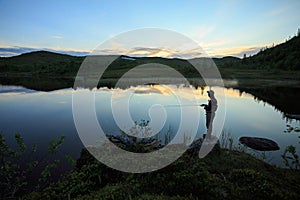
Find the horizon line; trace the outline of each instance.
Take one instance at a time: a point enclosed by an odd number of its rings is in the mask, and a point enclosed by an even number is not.
[[[46,49],[42,48],[43,49],[38,49],[21,53],[17,53],[12,55],[5,56],[1,55],[1,51],[0,54],[0,58],[11,58],[20,56],[26,54],[41,52],[46,52],[58,54],[63,55],[78,57],[95,56],[116,56],[132,58],[156,58],[175,59],[190,60],[194,59],[203,58],[222,58],[231,57],[239,59],[241,59],[240,57],[233,55],[226,55],[206,56],[200,57],[202,56],[187,58],[173,56],[167,57],[169,56],[163,56],[139,55],[134,55],[114,54],[90,54],[90,52],[72,51],[67,51],[50,49]],[[1,47],[0,50],[2,49]]]

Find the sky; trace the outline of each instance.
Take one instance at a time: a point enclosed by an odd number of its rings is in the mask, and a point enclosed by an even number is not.
[[[295,35],[300,27],[300,0],[232,0],[222,1],[214,0],[210,1],[192,0],[185,1],[173,0],[100,0],[79,1],[55,0],[42,1],[38,0],[0,0],[0,56],[13,56],[21,53],[39,50],[47,50],[75,55],[85,55],[90,53],[102,43],[122,33],[138,29],[149,28],[165,29],[180,33],[194,41],[211,57],[235,56],[242,57],[244,53],[248,55],[254,54],[261,48],[278,44]],[[185,52],[186,57],[193,56],[193,52]],[[172,58],[172,53],[167,54],[160,54]],[[143,48],[162,48],[150,46],[143,46]],[[159,50],[155,55],[160,56]],[[114,49],[116,54],[121,53]]]

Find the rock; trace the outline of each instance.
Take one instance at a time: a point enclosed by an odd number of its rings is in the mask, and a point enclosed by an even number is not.
[[[273,151],[278,150],[280,149],[278,145],[275,141],[269,139],[256,137],[240,137],[239,139],[240,143],[241,143],[252,149],[262,151]]]
[[[116,144],[118,143],[123,145],[128,146],[132,145],[137,144],[141,145],[145,147],[151,147],[154,149],[158,149],[164,147],[164,145],[160,143],[162,142],[154,138],[144,138],[140,140],[136,141],[135,139],[137,138],[133,137],[124,135],[109,135],[106,137],[108,137],[110,141]]]
[[[119,135],[113,136],[115,135],[108,135],[110,136],[106,136],[110,139],[111,142],[116,143],[121,143],[125,145],[130,145],[131,143],[130,139],[127,137],[123,137]]]

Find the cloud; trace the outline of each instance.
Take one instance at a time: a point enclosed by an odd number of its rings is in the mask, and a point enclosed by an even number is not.
[[[20,55],[18,54],[13,52],[9,52],[3,51],[0,50],[0,57],[10,57]]]
[[[135,47],[129,50],[122,48],[109,48],[105,49],[95,50],[92,53],[92,55],[125,55],[135,57],[159,57],[178,58],[183,58],[187,59],[197,57],[199,57],[203,55],[203,50],[200,48],[196,48],[179,50],[167,48],[146,47]]]
[[[200,43],[200,46],[204,49],[208,49],[222,46],[227,44],[231,42],[231,40],[227,39],[223,38],[225,39],[220,39],[215,41],[207,42]]]
[[[134,92],[134,93],[139,94],[149,94],[154,93],[159,94],[163,94],[162,91],[158,90],[160,89],[152,88],[147,88],[143,87],[145,88],[137,88]]]
[[[37,49],[35,48],[23,47],[19,47],[16,46],[12,47],[0,47],[0,56],[3,57],[7,57],[19,55],[23,53],[31,52],[33,51],[37,51]]]
[[[125,55],[135,57],[158,57],[177,58],[188,59],[202,57],[219,57],[230,56],[243,57],[244,54],[251,55],[255,54],[262,48],[267,46],[271,46],[271,44],[264,45],[258,46],[244,46],[224,47],[220,48],[220,47],[229,43],[231,41],[223,39],[213,42],[201,44],[202,49],[197,47],[191,48],[186,47],[182,49],[176,49],[157,47],[135,47],[129,50],[121,47],[121,48],[114,47],[105,49],[95,50],[92,52],[70,49],[62,49],[40,48],[30,47],[8,46],[4,46],[0,45],[0,57],[7,57],[19,55],[25,53],[36,51],[41,51],[41,50],[71,55],[75,56],[98,55]],[[205,52],[202,50],[205,49]]]
[[[127,53],[130,55],[135,56],[139,56],[156,57],[172,57],[173,55],[177,55],[178,52],[175,51],[170,49],[160,48],[156,48],[140,47],[136,47],[134,48]]]
[[[89,52],[87,51],[81,51],[69,49],[60,49],[42,48],[29,47],[11,46],[12,47],[4,46],[0,46],[0,57],[7,57],[16,56],[25,53],[44,50],[45,51],[49,51],[57,53],[67,54],[75,56],[84,56],[89,54]]]
[[[219,39],[219,40],[207,42],[203,42],[198,45],[203,49],[204,53],[203,51],[204,56],[209,57],[216,55],[215,51],[230,43],[230,40],[228,39]]]
[[[233,56],[239,57],[241,58],[246,54],[247,56],[256,54],[261,49],[266,47],[266,46],[270,47],[271,46],[269,43],[268,45],[256,46],[238,46],[227,48],[216,49],[212,52],[210,54],[211,57],[216,57]]]
[[[199,48],[180,50],[176,50],[165,48],[151,48],[141,47],[137,47],[128,52],[128,54],[131,56],[135,56],[154,57],[160,57],[179,58],[183,58],[187,59],[195,57],[199,57],[202,56],[202,49],[197,49]]]
[[[92,51],[94,52],[91,52],[91,55],[125,55],[127,52],[127,50],[114,48],[109,49],[109,48],[107,49],[96,49]]]
[[[278,7],[266,13],[265,12],[265,16],[272,17],[279,15],[286,12],[295,5],[287,5],[289,6],[284,6]]]
[[[58,39],[62,39],[64,37],[57,35],[53,35],[55,36],[51,36],[51,38]]]
[[[1,96],[12,96],[22,94],[29,93],[33,93],[37,92],[37,91],[25,88],[26,87],[18,86],[10,86],[0,85],[0,92]]]
[[[74,56],[85,56],[89,54],[91,52],[87,51],[83,51],[71,50],[58,50],[45,48],[41,50],[49,51],[53,52],[58,53],[66,54]]]
[[[198,27],[197,29],[193,30],[191,35],[193,39],[194,38],[196,40],[201,40],[206,37],[216,29],[216,25],[208,25],[210,26],[205,25],[205,26]]]
[[[35,48],[25,47],[18,47],[14,46],[16,47],[0,47],[0,52],[3,52],[15,54],[19,54],[25,52],[35,51],[36,50]]]

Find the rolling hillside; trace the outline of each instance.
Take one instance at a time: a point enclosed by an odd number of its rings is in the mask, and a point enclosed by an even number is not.
[[[284,43],[278,45],[270,48],[261,49],[261,51],[255,55],[243,59],[239,62],[235,63],[234,67],[244,68],[257,69],[265,69],[269,70],[273,69],[286,70],[300,70],[300,37],[299,35],[292,38]],[[231,66],[226,66],[229,67]]]
[[[37,75],[42,76],[71,77],[75,76],[81,64],[85,57],[78,57],[44,51],[39,51],[35,52],[27,53],[17,56],[5,58],[0,58],[0,76],[8,76],[12,75],[17,76],[24,76],[24,74],[31,76]],[[222,73],[226,76],[226,70],[221,69],[231,69],[246,70],[250,69],[265,70],[280,70],[289,71],[300,70],[300,36],[296,36],[285,42],[274,47],[262,50],[255,55],[241,59],[234,57],[212,58]],[[121,76],[125,72],[138,65],[149,63],[160,63],[174,68],[187,77],[197,77],[197,71],[191,67],[191,64],[186,60],[174,58],[175,59],[155,57],[144,57],[123,59],[121,57],[114,61],[106,72],[104,77],[109,78],[116,78]],[[194,58],[197,59],[206,59],[204,58]]]
[[[77,57],[64,54],[60,54],[46,51],[39,51],[35,52],[26,53],[18,56],[4,58],[0,58],[0,73],[7,73],[11,72],[18,73],[29,73],[33,75],[38,74],[66,74],[76,72],[82,61],[83,61],[84,57]]]

